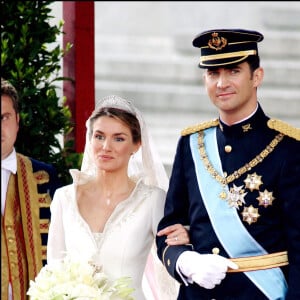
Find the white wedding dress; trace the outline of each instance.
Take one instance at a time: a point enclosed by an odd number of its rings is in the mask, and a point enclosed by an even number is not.
[[[139,300],[146,299],[142,286],[143,275],[149,252],[153,245],[158,223],[163,215],[165,200],[165,191],[157,187],[145,185],[142,180],[138,180],[135,188],[129,197],[120,203],[115,209],[105,225],[103,232],[91,232],[89,226],[81,216],[78,209],[76,198],[76,186],[89,180],[87,175],[84,179],[81,172],[71,172],[75,184],[68,185],[57,190],[51,204],[51,220],[47,250],[47,256],[48,264],[62,259],[67,253],[73,256],[92,260],[97,264],[102,266],[105,273],[113,280],[125,276],[132,277],[132,286],[135,290],[133,294],[134,299]],[[155,265],[154,270],[157,274],[153,274],[158,285],[155,294],[159,294],[159,300],[171,300],[176,299],[176,281],[165,271],[159,260],[154,256]]]

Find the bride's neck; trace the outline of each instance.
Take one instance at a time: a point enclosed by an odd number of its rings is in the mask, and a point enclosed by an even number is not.
[[[134,185],[133,181],[129,178],[127,174],[114,174],[106,172],[102,172],[97,175],[96,179],[96,183],[102,192],[102,193],[106,195],[110,195],[116,193],[125,193],[132,190],[132,189]]]

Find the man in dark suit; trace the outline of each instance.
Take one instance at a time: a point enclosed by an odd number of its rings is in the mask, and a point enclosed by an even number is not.
[[[279,120],[269,118],[264,112],[257,98],[257,89],[263,81],[264,70],[260,65],[258,50],[258,43],[264,39],[260,32],[238,29],[216,29],[203,32],[193,39],[193,45],[201,50],[199,67],[204,69],[203,79],[208,96],[218,110],[219,115],[217,119],[186,128],[179,139],[168,190],[164,216],[159,225],[157,239],[158,255],[169,273],[181,283],[178,299],[190,300],[213,299],[263,300],[270,299],[300,299],[300,144],[300,130]],[[177,223],[189,226],[191,244],[183,246],[166,246],[162,228]],[[181,236],[173,236],[177,241]]]
[[[45,163],[23,155],[16,152],[14,145],[16,140],[19,127],[19,122],[18,95],[16,89],[7,81],[1,78],[1,188],[1,280],[1,299],[13,299],[24,300],[28,298],[26,295],[29,285],[29,281],[34,279],[42,267],[46,262],[46,251],[47,239],[50,217],[50,208],[51,198],[56,190],[61,184],[54,167]]]

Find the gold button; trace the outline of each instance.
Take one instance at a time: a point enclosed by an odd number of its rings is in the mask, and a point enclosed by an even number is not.
[[[171,263],[169,258],[167,261],[167,264],[169,267]]]
[[[230,145],[226,145],[225,147],[225,151],[226,153],[230,153],[232,151],[232,147]]]
[[[220,249],[216,247],[212,249],[212,253],[215,254],[219,254],[220,250]]]

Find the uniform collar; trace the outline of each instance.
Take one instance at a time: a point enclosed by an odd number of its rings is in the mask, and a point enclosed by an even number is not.
[[[265,127],[268,118],[267,117],[264,113],[260,105],[258,103],[258,107],[255,113],[248,118],[236,124],[230,125],[230,126],[225,124],[220,118],[219,121],[219,127],[224,134],[227,135],[242,136],[252,132],[258,128],[260,128],[264,125]]]

